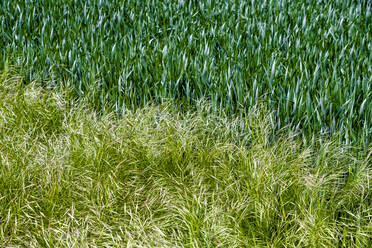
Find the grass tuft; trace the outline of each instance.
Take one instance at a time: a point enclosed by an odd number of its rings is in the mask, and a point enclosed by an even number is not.
[[[202,102],[196,111],[180,114],[173,105],[148,106],[124,113],[122,117],[110,114],[98,116],[86,106],[68,103],[62,93],[51,93],[31,84],[26,87],[17,87],[22,79],[3,72],[0,84],[0,246],[53,247],[284,247],[372,247],[371,151],[357,154],[334,141],[325,142],[317,148],[304,147],[296,137],[284,135],[275,142],[270,138],[275,125],[270,124],[271,114],[259,106],[243,119],[211,114],[211,107]]]

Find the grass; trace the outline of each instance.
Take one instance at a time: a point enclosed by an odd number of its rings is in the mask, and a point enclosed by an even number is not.
[[[295,131],[303,133],[302,138],[308,145],[321,132],[325,137],[339,133],[339,139],[349,145],[361,145],[366,147],[372,142],[372,108],[371,25],[371,0],[303,1],[275,0],[268,1],[204,0],[188,0],[181,4],[176,1],[165,0],[161,1],[127,0],[123,1],[95,0],[82,1],[70,0],[5,0],[0,2],[0,71],[9,65],[22,67],[26,82],[41,80],[50,87],[73,87],[76,97],[84,98],[99,111],[120,113],[129,108],[133,110],[154,103],[161,103],[164,97],[188,109],[201,100],[208,100],[216,114],[220,111],[242,116],[248,113],[250,108],[263,99],[273,114],[272,119],[276,131],[289,126]]]
[[[330,139],[316,149],[301,144],[299,137],[289,131],[276,141],[271,138],[275,125],[270,122],[272,114],[264,106],[252,108],[251,112],[243,118],[213,114],[213,106],[201,102],[195,111],[181,114],[173,104],[151,105],[123,113],[122,117],[107,113],[99,116],[85,105],[66,101],[66,93],[46,90],[32,84],[22,85],[23,79],[6,72],[1,74],[0,87],[0,246],[5,247],[372,247],[371,149],[364,150],[357,156],[344,145]]]
[[[269,1],[204,0],[164,1],[126,0],[122,1],[96,0],[3,0],[0,6],[0,247],[372,247],[372,202],[371,177],[372,131],[371,2],[366,0],[304,1],[273,0]]]

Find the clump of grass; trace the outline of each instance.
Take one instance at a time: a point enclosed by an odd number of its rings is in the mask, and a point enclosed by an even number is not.
[[[21,79],[3,73],[0,85],[0,246],[53,247],[296,247],[370,247],[372,243],[371,153],[356,157],[335,142],[324,143],[316,150],[299,145],[298,138],[289,136],[271,142],[270,137],[273,126],[268,112],[259,107],[244,118],[233,119],[212,114],[209,105],[201,104],[195,112],[180,114],[170,105],[148,106],[132,112],[128,111],[119,118],[115,115],[106,114],[99,117],[92,111],[77,104],[70,107],[61,93],[52,93],[31,85],[16,88]]]

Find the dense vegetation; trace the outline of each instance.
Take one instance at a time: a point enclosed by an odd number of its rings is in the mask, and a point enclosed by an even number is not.
[[[0,5],[0,247],[372,247],[372,33],[371,0],[302,1],[280,0],[121,0],[1,0]]]
[[[308,143],[308,138],[315,137],[319,132],[325,134],[339,132],[341,139],[348,143],[368,145],[372,136],[372,71],[371,67],[372,33],[371,1],[366,0],[304,1],[276,0],[267,1],[207,0],[163,1],[137,0],[114,1],[102,0],[5,0],[0,2],[0,69],[16,65],[22,68],[27,83],[37,78],[49,86],[66,86],[73,87],[77,96],[84,98],[102,112],[114,110],[120,113],[127,108],[133,109],[154,102],[160,103],[163,98],[169,98],[183,106],[193,106],[200,99],[206,99],[210,101],[215,112],[222,110],[235,114],[245,114],[250,107],[263,100],[274,113],[272,119],[277,131],[287,125],[306,134],[303,139]]]
[[[84,106],[69,106],[63,95],[21,84],[21,79],[4,73],[0,78],[0,247],[248,247],[371,247],[372,222],[371,153],[358,157],[352,156],[334,141],[323,145],[319,150],[303,149],[290,137],[282,137],[277,143],[270,142],[270,116],[259,108],[246,118],[230,118],[214,115],[208,105],[200,105],[196,111],[181,115],[172,105],[151,106],[125,113],[120,119],[111,114],[99,117]]]

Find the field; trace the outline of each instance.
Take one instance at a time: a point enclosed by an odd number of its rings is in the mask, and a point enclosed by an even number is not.
[[[96,0],[5,0],[0,2],[0,247],[372,247],[372,192],[371,188],[372,120],[372,3],[368,0],[302,1],[277,0],[265,1],[212,0],[158,1],[125,0],[121,1]]]
[[[222,109],[229,112],[244,114],[249,107],[262,100],[268,103],[274,113],[273,122],[278,130],[288,125],[305,133],[305,142],[316,133],[330,134],[337,133],[349,144],[360,143],[365,145],[371,141],[372,104],[371,31],[372,22],[370,1],[337,0],[333,1],[232,1],[190,0],[181,5],[176,1],[150,1],[128,0],[124,1],[92,0],[88,1],[64,0],[11,1],[5,0],[0,5],[0,22],[1,66],[16,65],[22,67],[27,82],[39,79],[49,86],[64,86],[73,87],[77,96],[86,98],[88,102],[101,111],[114,110],[120,113],[125,108],[131,109],[168,98],[187,108],[199,99],[210,100],[216,113]]]

